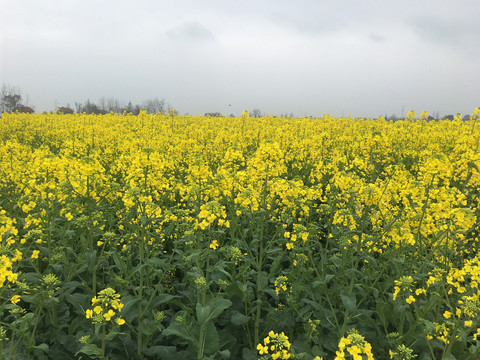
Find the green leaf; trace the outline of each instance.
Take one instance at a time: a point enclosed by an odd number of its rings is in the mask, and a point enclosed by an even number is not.
[[[252,350],[248,348],[243,348],[242,353],[242,359],[247,360],[258,360],[257,353]]]
[[[176,336],[193,343],[195,341],[185,328],[176,322],[173,322],[169,327],[164,330],[162,334],[165,336]]]
[[[231,297],[236,296],[243,297],[247,296],[248,288],[246,284],[239,281],[236,281],[231,283],[227,286],[225,290],[227,297]]]
[[[222,274],[226,277],[228,281],[230,281],[232,277],[232,275],[221,267],[217,265],[212,273],[212,280],[222,279],[221,273]]]
[[[95,249],[94,251],[85,253],[86,262],[89,273],[92,273],[95,268],[96,263],[97,259],[97,252]]]
[[[228,350],[224,350],[220,352],[220,355],[222,359],[229,359],[231,354],[230,355],[230,351]]]
[[[138,298],[133,296],[125,296],[122,300],[124,306],[122,310],[122,317],[123,317],[129,321],[131,321],[137,316],[137,312],[138,308],[136,306],[141,299]]]
[[[71,335],[59,335],[58,338],[58,343],[61,344],[66,347],[74,348],[77,344],[77,342],[75,336]]]
[[[232,324],[236,326],[240,326],[246,323],[250,320],[250,317],[243,314],[237,311],[233,311],[232,313],[231,320]]]
[[[69,291],[78,288],[82,288],[83,286],[81,282],[77,281],[71,281],[67,282],[64,282],[61,287],[65,289],[65,291]]]
[[[278,297],[274,289],[268,288],[262,290],[260,291],[269,295],[273,298],[275,299],[278,298]]]
[[[201,250],[197,250],[195,251],[188,256],[187,255],[186,260],[192,260],[196,257],[202,255],[202,251]]]
[[[354,294],[347,294],[349,295],[344,294],[340,294],[341,300],[347,312],[352,313],[354,313],[356,309],[356,298]]]
[[[152,267],[159,268],[164,268],[166,267],[166,263],[165,260],[158,258],[150,258],[146,260],[146,263],[152,266]]]
[[[28,272],[30,273],[25,273],[21,275],[22,280],[23,280],[27,282],[36,283],[40,281],[41,277],[41,275],[37,273],[36,273]]]
[[[35,346],[33,346],[34,349],[38,349],[44,351],[42,352],[48,353],[49,349],[49,347],[46,343],[42,343],[42,344]]]
[[[151,305],[154,309],[155,308],[162,304],[169,302],[174,299],[177,298],[181,298],[180,296],[176,296],[168,294],[160,294],[153,299]]]
[[[140,323],[138,327],[138,331],[143,334],[147,336],[151,336],[158,328],[154,320],[147,319],[143,319]]]
[[[90,298],[91,297],[86,294],[75,292],[77,293],[69,294],[68,293],[64,295],[64,301],[69,304],[73,306],[73,308],[77,311],[78,309],[78,313],[84,314],[84,310],[80,309],[84,306],[89,303]]]
[[[457,359],[453,354],[449,353],[442,358],[445,360],[457,360]]]
[[[117,335],[121,335],[124,334],[124,333],[116,331],[112,331],[108,333],[105,339],[108,341],[110,341],[114,339]]]
[[[99,336],[101,327],[102,325],[99,323],[95,323],[94,326],[94,332],[97,337]]]
[[[328,284],[329,281],[334,278],[334,275],[332,274],[326,274],[323,281],[325,283],[323,284]]]
[[[204,344],[204,355],[207,355],[206,356],[215,354],[219,349],[220,346],[219,337],[217,330],[212,322],[210,322],[206,327],[205,331]]]
[[[101,357],[102,353],[102,351],[100,348],[93,344],[87,344],[83,346],[82,346],[79,351],[75,354],[76,358],[80,353],[86,354],[88,356],[92,356]]]
[[[177,354],[177,350],[175,346],[153,346],[146,348],[142,349],[142,353],[146,356],[151,359],[155,359],[176,360],[178,359]]]
[[[216,299],[211,300],[210,303],[203,307],[199,302],[196,306],[197,319],[200,324],[204,324],[218,317],[221,313],[232,305],[231,301],[221,297]]]
[[[126,273],[127,271],[127,266],[125,261],[121,258],[117,252],[116,252],[113,251],[109,253],[111,256],[114,262],[116,267],[123,273]]]

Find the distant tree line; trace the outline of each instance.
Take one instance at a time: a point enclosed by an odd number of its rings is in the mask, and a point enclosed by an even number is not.
[[[442,116],[440,116],[438,111],[433,111],[433,116],[428,114],[427,121],[454,120],[455,116],[455,115],[451,114]],[[406,117],[400,117],[394,114],[390,115],[386,115],[384,116],[385,120],[394,122],[397,121],[402,120]],[[470,114],[467,114],[463,115],[462,120],[465,121],[470,120]]]
[[[137,115],[139,114],[141,110],[145,110],[148,114],[167,113],[171,107],[165,103],[165,99],[161,99],[157,98],[149,99],[140,104],[133,104],[130,100],[126,105],[117,99],[113,98],[107,98],[101,97],[97,103],[92,102],[88,99],[85,103],[75,102],[75,112],[79,113],[96,114],[104,114],[112,112],[120,114],[125,112]]]
[[[106,114],[111,112],[121,114],[125,112],[137,115],[144,109],[148,114],[167,113],[171,111],[171,106],[166,103],[165,99],[156,97],[145,101],[140,104],[134,104],[130,101],[126,104],[114,98],[109,98],[101,97],[96,104],[89,99],[84,102],[75,102],[74,109],[68,104],[56,107],[53,112],[68,114],[74,113],[101,114]],[[28,105],[28,99],[25,103],[21,90],[15,87],[3,84],[0,94],[0,113],[5,112],[11,113],[17,111],[31,113],[35,112],[33,108]]]
[[[137,115],[143,110],[150,114],[169,113],[173,111],[172,107],[165,102],[165,99],[156,97],[145,101],[140,104],[134,104],[130,101],[126,104],[118,99],[101,97],[96,104],[88,99],[84,102],[75,102],[74,108],[70,108],[70,104],[56,107],[53,112],[68,114],[76,113],[97,114],[106,114],[111,112],[119,114],[130,113]],[[5,112],[10,113],[14,112],[35,113],[34,109],[28,103],[28,95],[25,101],[20,90],[16,87],[3,84],[0,94],[0,113]],[[442,119],[454,120],[455,116],[451,115],[440,116],[438,111],[434,111],[426,120],[435,121]],[[248,113],[253,117],[262,117],[264,115],[260,109],[256,108]],[[399,117],[394,114],[383,116],[388,121],[396,121],[404,119],[404,117]],[[210,117],[219,117],[226,116],[219,112],[208,112],[203,115]],[[280,117],[294,117],[293,113],[280,114]],[[470,115],[464,115],[462,120],[470,120]],[[230,114],[229,117],[234,117],[234,114]],[[179,114],[176,110],[174,114]]]

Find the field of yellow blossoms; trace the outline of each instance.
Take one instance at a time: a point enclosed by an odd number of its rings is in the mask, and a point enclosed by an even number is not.
[[[462,359],[480,359],[480,238],[480,108],[465,122],[459,114],[454,120],[428,121],[426,112],[417,117],[411,111],[403,121],[342,117],[303,118],[251,117],[245,112],[238,118],[166,115],[121,115],[3,114],[0,120],[0,355],[1,359],[336,359]]]

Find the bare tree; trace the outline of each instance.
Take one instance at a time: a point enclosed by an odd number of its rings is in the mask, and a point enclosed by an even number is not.
[[[22,98],[21,91],[15,87],[3,84],[2,89],[0,95],[0,112],[13,112],[17,107],[21,105]]]
[[[107,110],[106,105],[106,101],[105,97],[101,97],[98,102],[98,105],[99,109],[103,111],[104,112],[108,111]]]
[[[394,122],[400,119],[398,117],[396,114],[391,114],[388,118],[389,120]]]
[[[262,115],[262,113],[260,109],[253,109],[250,113],[252,117],[261,117]]]
[[[83,107],[82,110],[82,112],[84,112],[88,114],[101,114],[105,112],[99,108],[95,103],[89,101],[91,100],[87,99],[87,101]]]
[[[142,105],[142,107],[146,110],[148,114],[163,113],[164,113],[165,107],[165,101],[164,99],[160,99],[157,97],[155,98],[146,100]]]
[[[125,108],[125,110],[127,113],[131,113],[133,110],[133,106],[131,101],[129,101]]]
[[[81,113],[83,109],[83,104],[80,102],[75,102],[75,112],[77,113]]]
[[[108,98],[106,101],[106,109],[108,112],[121,113],[123,110],[123,106],[120,101],[114,98]]]

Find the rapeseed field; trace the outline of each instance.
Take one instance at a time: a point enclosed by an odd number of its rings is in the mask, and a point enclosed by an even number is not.
[[[480,111],[478,107],[466,122],[458,115],[454,120],[428,121],[425,111],[418,120],[411,111],[403,121],[390,122],[381,117],[374,119],[324,116],[319,118],[250,117],[246,111],[239,117],[220,117],[132,114],[1,114],[0,129],[0,349],[3,358],[12,359],[365,359],[478,359],[480,355],[480,254]]]

